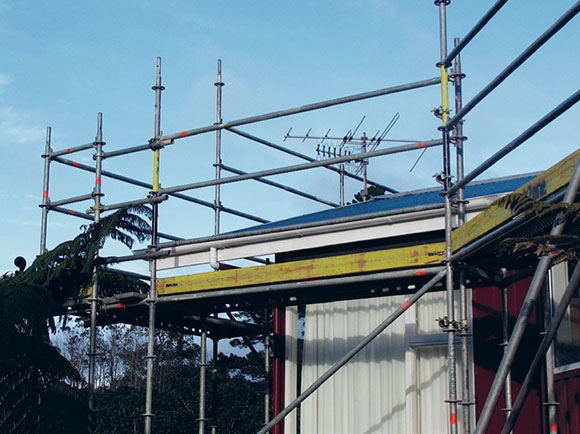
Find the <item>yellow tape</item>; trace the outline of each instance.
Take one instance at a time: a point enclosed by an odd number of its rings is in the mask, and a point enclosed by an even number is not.
[[[448,75],[446,67],[443,64],[441,67],[441,81],[442,103],[442,126],[446,126],[449,119],[449,114],[448,91]]]
[[[155,192],[159,191],[160,186],[159,181],[159,168],[160,152],[157,148],[154,152],[154,163],[153,184],[153,191]]]

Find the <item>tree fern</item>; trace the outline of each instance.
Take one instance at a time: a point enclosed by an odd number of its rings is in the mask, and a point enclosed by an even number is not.
[[[135,240],[144,241],[150,232],[150,227],[145,217],[151,217],[151,212],[147,207],[140,206],[120,210],[93,225],[82,227],[82,232],[75,239],[62,243],[52,250],[38,257],[29,268],[17,274],[0,276],[0,433],[42,433],[46,432],[79,433],[88,431],[88,412],[83,381],[72,365],[50,344],[49,329],[55,327],[52,318],[60,309],[63,300],[78,293],[80,289],[90,284],[93,276],[93,268],[101,266],[101,261],[95,254],[108,238],[119,241],[131,248]],[[131,278],[123,277],[121,285],[139,287]],[[107,285],[114,286],[116,277],[109,275],[105,280]],[[58,420],[57,414],[64,411],[69,417]]]
[[[526,195],[518,193],[512,193],[496,201],[497,206],[510,209],[512,213],[551,219],[557,218],[566,223],[565,235],[543,235],[528,237],[517,237],[505,239],[500,245],[499,256],[523,257],[532,255],[539,256],[547,255],[553,258],[554,264],[569,259],[578,259],[580,252],[580,238],[578,234],[580,227],[578,223],[580,216],[580,203],[569,204],[565,203],[552,204],[531,198]]]

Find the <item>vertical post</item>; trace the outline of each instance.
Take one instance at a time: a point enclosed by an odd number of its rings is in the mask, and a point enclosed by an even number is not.
[[[340,186],[340,205],[342,208],[345,204],[344,199],[344,187],[345,173],[344,164],[341,164],[340,167],[340,182],[339,180]]]
[[[555,313],[535,355],[531,365],[522,384],[521,388],[514,404],[512,413],[502,431],[502,434],[506,434],[511,431],[523,406],[537,372],[540,367],[547,348],[553,341],[556,335],[558,329],[572,299],[577,292],[580,284],[580,264],[577,264],[559,303]],[[550,433],[558,433],[558,426],[556,422],[548,428]]]
[[[147,302],[149,310],[148,333],[147,366],[146,389],[146,398],[144,418],[145,418],[145,434],[151,434],[153,413],[152,412],[153,374],[155,356],[154,352],[155,338],[155,305],[157,296],[156,289],[157,264],[155,259],[150,261],[151,283],[146,302]],[[165,89],[162,85],[161,76],[161,58],[157,57],[156,84],[152,88],[155,92],[155,126],[154,137],[157,141],[161,136],[161,92]],[[156,249],[158,242],[158,203],[153,203],[152,208],[152,237],[150,249]],[[159,177],[159,149],[154,149],[154,162],[153,185],[152,196],[157,196],[160,188]]]
[[[42,156],[44,159],[44,173],[42,201],[41,239],[40,246],[40,254],[46,253],[47,218],[48,216],[49,196],[49,185],[50,163],[50,158],[49,154],[52,152],[51,143],[51,127],[47,127],[46,136],[45,151]]]
[[[285,322],[285,313],[284,308],[277,307],[273,309],[274,346],[273,350],[274,354],[273,379],[273,413],[276,417],[284,408],[284,388],[285,336],[284,324]],[[273,434],[284,434],[284,421],[282,420],[273,427]]]
[[[556,401],[554,385],[554,365],[553,342],[551,342],[547,349],[545,357],[546,381],[546,395],[547,401],[545,404],[548,410],[548,423],[550,433],[557,432],[557,422],[556,415],[558,403]],[[544,330],[547,331],[552,320],[552,306],[550,292],[548,285],[545,285],[544,294]]]
[[[213,343],[213,348],[214,368],[212,376],[212,388],[213,410],[212,415],[213,425],[211,429],[211,434],[216,434],[217,428],[217,363],[218,341],[214,336]],[[217,87],[216,106],[216,125],[222,124],[222,88],[225,85],[222,80],[222,68],[221,59],[218,59],[217,68],[217,81],[213,84]],[[214,232],[216,235],[220,233],[220,216],[221,208],[220,185],[216,183],[215,190],[215,194],[214,207],[215,213]],[[216,130],[216,151],[215,174],[216,181],[221,178],[222,161],[221,156],[221,135],[222,129]],[[202,431],[202,421],[201,410],[201,397],[200,399],[200,434]],[[202,363],[206,362],[202,358]],[[202,373],[204,369],[202,366]],[[202,381],[200,376],[200,382]]]
[[[537,267],[515,324],[506,350],[498,368],[479,419],[476,429],[475,434],[482,434],[486,432],[491,420],[500,395],[503,384],[514,360],[515,356],[524,334],[530,316],[535,305],[546,275],[551,265],[553,259],[549,256],[542,256]],[[577,163],[573,174],[567,188],[563,203],[573,203],[580,186],[580,163]],[[567,220],[559,215],[555,220],[550,235],[561,235]]]
[[[89,360],[89,384],[88,391],[89,395],[88,400],[90,410],[93,411],[93,402],[95,386],[96,360],[97,353],[96,350],[97,316],[97,312],[99,296],[99,280],[97,266],[93,267],[92,286],[90,301],[90,337]],[[100,222],[101,206],[101,182],[102,160],[102,148],[103,144],[102,133],[102,113],[98,113],[97,132],[96,138],[94,144],[96,152],[94,157],[96,162],[95,179],[95,185],[93,193],[94,203],[94,223]],[[98,256],[98,249],[95,255]]]
[[[361,163],[363,166],[363,201],[365,201],[366,202],[369,198],[367,180],[367,172],[368,160],[363,159]],[[366,136],[367,135],[363,134],[362,148],[362,152],[366,154],[367,147],[366,140]]]
[[[456,325],[454,307],[453,272],[450,260],[452,255],[451,244],[452,217],[451,196],[445,194],[445,233],[446,245],[445,249],[446,261],[447,312],[444,331],[447,332],[448,342],[448,373],[449,397],[447,401],[449,405],[449,434],[457,434],[457,406],[456,377],[455,346]],[[439,8],[440,25],[441,87],[442,102],[441,109],[443,144],[443,172],[444,192],[446,193],[451,188],[450,154],[450,141],[449,132],[446,127],[449,119],[448,88],[448,74],[444,61],[447,56],[446,7],[450,0],[436,0],[435,3]]]
[[[265,337],[264,347],[265,359],[264,385],[264,420],[265,424],[268,424],[270,420],[270,337],[269,332]]]
[[[508,290],[505,286],[501,288],[502,294],[502,345],[504,348],[504,355],[506,351],[509,339],[509,315],[508,294]],[[506,419],[509,418],[512,408],[512,399],[511,376],[511,370],[507,372],[506,380],[504,389],[505,391],[505,396],[506,406],[505,410],[506,414]]]
[[[217,88],[217,105],[216,125],[222,124],[222,88],[225,84],[222,82],[221,59],[218,59],[218,65],[217,80],[214,84]],[[215,165],[216,173],[215,171],[216,180],[220,180],[221,176],[222,161],[221,156],[221,128],[216,131],[216,161]],[[214,204],[215,208],[215,233],[216,235],[220,233],[220,213],[221,209],[220,186],[218,183],[215,187],[215,200]]]
[[[472,403],[470,389],[470,359],[469,355],[470,339],[470,333],[468,321],[468,310],[466,280],[465,272],[462,268],[459,272],[460,305],[459,332],[461,339],[461,353],[463,369],[463,379],[462,400],[461,404],[463,408],[464,433],[469,434],[471,431],[471,407]],[[463,135],[463,119],[455,126],[455,133],[453,138],[456,148],[456,159],[457,181],[463,179],[464,175],[464,167],[463,142],[465,138]],[[460,56],[458,53],[454,60],[454,69],[452,79],[454,84],[455,96],[455,113],[458,113],[462,108],[462,80],[464,77],[461,70],[461,65]],[[458,225],[460,226],[466,223],[466,204],[464,196],[464,188],[460,188],[457,193],[458,213]],[[459,38],[454,38],[454,48],[459,45]]]
[[[212,384],[212,419],[211,434],[217,434],[217,420],[218,408],[217,391],[218,355],[218,348],[219,340],[216,336],[212,336],[213,350],[212,349],[213,355]],[[217,319],[217,312],[215,316]]]
[[[207,319],[205,316],[202,320],[201,347],[201,352],[200,359],[201,357],[200,370],[199,405],[199,434],[205,434],[205,424],[206,420],[205,415],[206,377],[207,359]]]

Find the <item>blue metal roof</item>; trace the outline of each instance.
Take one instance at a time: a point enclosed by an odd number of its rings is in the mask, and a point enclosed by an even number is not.
[[[363,216],[367,214],[392,210],[410,208],[418,206],[435,204],[444,202],[441,188],[432,188],[382,196],[367,202],[353,204],[339,208],[335,208],[282,220],[248,228],[235,232],[243,232],[260,229],[276,228],[301,224],[335,220],[355,216]],[[503,193],[510,193],[536,177],[539,173],[534,173],[474,182],[465,187],[465,198],[469,199]]]

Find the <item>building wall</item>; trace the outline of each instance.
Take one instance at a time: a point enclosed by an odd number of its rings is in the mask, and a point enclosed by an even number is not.
[[[580,434],[580,369],[573,370],[561,373],[555,375],[555,386],[556,400],[559,404],[557,414],[558,425],[560,434]]]
[[[475,371],[475,399],[476,417],[479,418],[499,364],[503,355],[501,315],[502,309],[502,298],[501,289],[494,287],[474,289],[472,293],[473,307],[473,332]],[[540,339],[536,309],[534,309],[512,367],[512,402],[515,400],[535,353]],[[535,381],[516,424],[514,433],[532,434],[545,432],[545,416],[541,397],[542,393],[540,381]],[[531,278],[513,284],[508,287],[508,300],[509,326],[510,334],[519,313],[529,285]],[[505,395],[502,394],[495,411],[488,432],[492,433],[500,432],[505,422]]]

